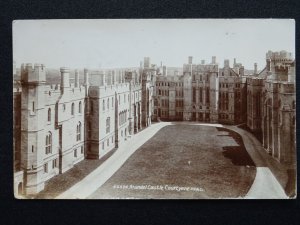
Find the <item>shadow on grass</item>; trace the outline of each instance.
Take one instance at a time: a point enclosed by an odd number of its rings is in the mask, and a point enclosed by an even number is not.
[[[224,157],[231,159],[231,160],[234,165],[241,166],[255,166],[254,162],[253,161],[246,150],[241,136],[237,133],[231,130],[224,128],[217,127],[216,129],[219,131],[224,131],[228,132],[228,135],[220,135],[223,136],[227,136],[231,137],[236,141],[239,146],[227,146],[223,147],[224,151],[223,152]]]

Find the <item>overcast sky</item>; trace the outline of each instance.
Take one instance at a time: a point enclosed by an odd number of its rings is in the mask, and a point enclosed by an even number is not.
[[[224,59],[229,59],[231,66],[235,57],[238,62],[242,62],[246,69],[252,69],[254,62],[258,62],[258,68],[262,69],[265,65],[265,55],[268,50],[277,51],[286,50],[295,54],[295,25],[294,20],[283,19],[247,20],[234,20],[230,19],[214,20],[185,20],[181,19],[167,20],[132,20],[21,20],[13,22],[13,57],[18,68],[21,63],[42,63],[51,68],[58,68],[64,66],[81,69],[85,67],[90,68],[103,68],[134,67],[139,66],[139,62],[146,56],[151,57],[151,63],[158,64],[162,61],[164,65],[181,67],[188,60],[188,56],[194,56],[193,63],[199,63],[203,59],[211,63],[211,56],[216,56],[218,64],[223,67]]]

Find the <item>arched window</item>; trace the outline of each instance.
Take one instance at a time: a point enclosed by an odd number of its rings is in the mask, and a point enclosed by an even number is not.
[[[81,139],[81,122],[79,122],[77,126],[76,135],[76,141],[80,141]]]
[[[48,122],[52,121],[51,120],[51,108],[49,108],[48,111]]]
[[[81,113],[82,113],[82,104],[80,100],[79,105],[78,112]]]
[[[46,134],[45,150],[45,153],[48,154],[52,152],[52,136],[51,132],[48,132],[47,136]]]
[[[112,109],[114,106],[114,98],[112,96]]]
[[[107,109],[109,109],[109,99],[108,97],[107,104]]]
[[[72,103],[71,108],[71,115],[74,115],[74,103]]]
[[[103,112],[105,109],[105,100],[103,100],[102,106],[103,108]]]
[[[106,133],[109,133],[110,131],[110,117],[107,117],[106,122]]]

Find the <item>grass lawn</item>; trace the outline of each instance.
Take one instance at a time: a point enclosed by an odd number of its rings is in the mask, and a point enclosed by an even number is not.
[[[163,128],[134,153],[125,163],[106,183],[90,196],[90,198],[205,198],[233,198],[245,196],[254,181],[256,170],[253,162],[245,149],[242,139],[239,134],[224,128],[217,128],[208,126],[192,125],[185,125],[171,125]]]

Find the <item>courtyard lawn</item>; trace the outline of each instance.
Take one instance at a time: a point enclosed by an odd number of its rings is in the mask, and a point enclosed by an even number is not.
[[[242,139],[239,134],[224,128],[218,128],[210,126],[194,125],[185,125],[172,125],[164,127],[133,154],[125,163],[106,183],[90,196],[90,198],[201,198],[233,198],[242,197],[246,195],[254,180],[256,172],[255,166],[245,149]]]

